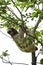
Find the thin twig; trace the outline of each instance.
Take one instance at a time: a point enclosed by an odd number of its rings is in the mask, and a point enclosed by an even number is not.
[[[21,14],[22,14],[18,7],[16,6],[15,6],[19,12]],[[15,2],[12,0],[11,0],[14,5],[15,5]]]
[[[9,11],[19,20],[25,22],[17,16],[8,6],[6,6]]]
[[[36,57],[37,58],[39,56],[40,52],[40,50]]]
[[[17,17],[15,18],[22,20],[10,9],[12,8],[10,8],[7,6],[6,6],[9,11],[14,15]]]
[[[0,15],[1,17],[11,22],[12,21],[6,17],[2,16],[4,15]],[[14,23],[14,24],[19,26],[21,25],[14,20],[16,19],[11,20],[15,22]],[[5,24],[0,24],[1,25],[4,27]]]
[[[39,18],[34,28],[33,32],[35,33],[38,26],[41,21],[40,16],[39,17]]]
[[[2,31],[0,30],[1,33],[10,38],[12,38],[6,34]]]
[[[25,21],[27,21],[27,19],[31,17],[30,15],[26,17]]]
[[[5,59],[0,56],[0,58],[1,58],[3,63],[8,63],[12,65],[13,64],[18,64],[29,65],[25,63],[21,63],[11,62]]]
[[[14,5],[17,9],[19,12],[21,16],[22,21],[23,20],[22,13],[17,6],[15,6],[15,2],[12,0],[11,0]]]
[[[9,61],[3,58],[2,61],[4,63],[8,63],[12,65],[13,64]]]
[[[18,64],[29,65],[25,63],[20,63],[12,62],[14,64]]]

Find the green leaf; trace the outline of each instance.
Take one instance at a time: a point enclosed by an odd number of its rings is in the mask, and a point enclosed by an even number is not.
[[[28,2],[28,0],[18,0],[16,1],[24,2]]]
[[[42,56],[43,55],[43,51],[41,51]]]
[[[36,2],[37,4],[37,0],[31,0],[31,2],[35,4]]]
[[[1,54],[6,57],[8,54],[4,52]]]
[[[40,16],[41,19],[43,19],[43,11],[41,11]]]
[[[34,9],[39,15],[41,12],[41,10],[36,8]]]
[[[43,64],[43,59],[41,59],[40,62],[40,64]]]
[[[2,51],[2,56],[7,57],[5,56],[9,56],[8,52],[7,54],[8,50],[7,50],[3,52]]]
[[[37,17],[38,17],[38,16],[37,12],[33,12],[31,16],[33,17],[31,18]]]
[[[4,51],[7,52],[8,52],[8,50]]]
[[[43,35],[43,30],[41,30],[41,34]]]
[[[36,31],[35,35],[37,36],[41,36],[41,32],[40,31]]]
[[[30,1],[25,5],[27,5],[26,8],[26,10],[31,7],[34,7],[34,3],[33,5]]]
[[[38,45],[38,42],[36,42],[35,45]]]
[[[0,0],[0,5],[6,5],[10,4],[11,0],[4,1],[6,0]]]
[[[40,0],[40,3],[43,3],[43,0]]]

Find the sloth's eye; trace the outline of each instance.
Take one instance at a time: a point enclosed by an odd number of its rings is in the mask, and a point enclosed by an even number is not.
[[[12,31],[8,31],[9,35],[11,32]]]

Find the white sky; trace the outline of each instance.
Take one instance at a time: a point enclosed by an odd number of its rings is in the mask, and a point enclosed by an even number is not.
[[[19,63],[26,63],[30,65],[31,65],[31,53],[25,53],[19,50],[12,38],[10,38],[6,36],[3,34],[2,33],[0,30],[0,56],[2,52],[6,50],[8,50],[8,52],[10,55],[9,59],[10,57],[10,61],[16,62]],[[38,58],[38,61],[37,62],[41,61],[40,60],[43,56],[40,54]],[[9,64],[4,64],[6,63],[3,64],[0,58],[0,65],[11,65]],[[2,30],[5,34],[9,36],[4,28],[3,30],[2,28]],[[32,22],[29,24],[27,25],[33,25],[35,24],[31,24],[34,22]],[[39,44],[38,48],[40,49],[41,48]],[[39,25],[43,26],[42,24]],[[39,65],[41,64],[36,64]],[[16,11],[16,13],[17,13],[17,12]],[[43,28],[42,27],[42,29],[43,29]],[[37,52],[38,54],[38,51]],[[37,54],[36,53],[36,55],[37,55]]]

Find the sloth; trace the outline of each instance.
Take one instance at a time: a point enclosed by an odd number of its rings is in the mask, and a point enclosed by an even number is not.
[[[20,50],[24,52],[33,52],[37,50],[38,49],[32,42],[34,41],[30,39],[32,38],[28,36],[29,35],[24,36],[24,33],[22,29],[20,27],[19,33],[16,29],[12,28],[8,28],[10,29],[6,32],[9,34],[10,34],[13,39],[18,47],[19,47]]]

